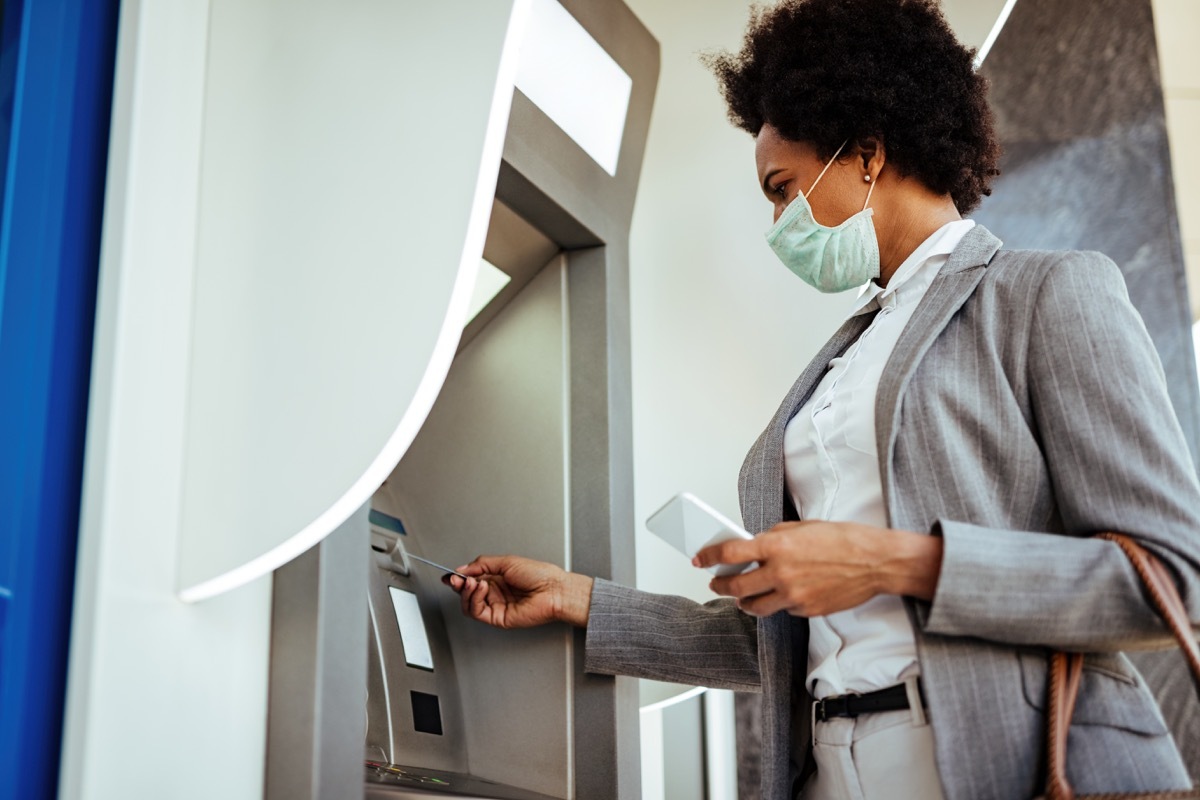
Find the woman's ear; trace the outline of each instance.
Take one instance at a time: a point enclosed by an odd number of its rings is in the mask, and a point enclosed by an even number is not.
[[[885,145],[881,137],[877,136],[860,137],[856,142],[857,155],[864,175],[868,176],[872,181],[876,180],[886,161]]]

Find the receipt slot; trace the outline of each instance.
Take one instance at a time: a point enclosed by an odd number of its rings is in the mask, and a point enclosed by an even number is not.
[[[532,0],[530,35],[560,37],[556,67],[525,62],[537,45],[523,46],[481,268],[480,290],[445,381],[423,425],[393,470],[358,516],[320,545],[305,567],[290,564],[276,572],[266,783],[268,800],[344,800],[358,792],[371,800],[447,797],[505,800],[631,800],[640,796],[638,686],[630,679],[585,674],[583,632],[562,624],[505,632],[463,617],[458,596],[441,582],[442,573],[420,559],[455,567],[483,553],[515,553],[630,584],[635,580],[628,288],[629,228],[658,72],[658,44],[621,2]],[[587,74],[572,74],[562,59],[587,50],[629,81],[614,145],[575,138],[595,129],[552,106],[556,80],[575,98],[592,87]],[[357,788],[331,790],[325,775],[344,775],[348,763],[358,771]],[[351,652],[356,631],[366,632],[360,653]],[[405,358],[405,342],[394,342],[397,364]]]

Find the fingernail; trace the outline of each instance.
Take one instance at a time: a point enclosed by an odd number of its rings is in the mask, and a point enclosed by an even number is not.
[[[701,567],[701,562],[699,556],[695,556],[691,561],[692,565],[696,567]]]

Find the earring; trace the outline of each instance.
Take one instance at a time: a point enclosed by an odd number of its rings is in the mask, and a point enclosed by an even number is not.
[[[864,181],[869,183],[871,181],[871,177],[869,174],[865,174],[867,175],[864,175]]]

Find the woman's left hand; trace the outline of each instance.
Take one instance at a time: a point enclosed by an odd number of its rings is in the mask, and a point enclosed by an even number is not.
[[[766,616],[782,611],[805,617],[825,615],[852,608],[881,593],[906,595],[932,601],[941,564],[942,542],[940,537],[843,522],[802,521],[782,523],[750,540],[732,540],[700,550],[692,564],[701,567],[758,561],[759,568],[734,576],[714,578],[709,585],[716,593],[736,598],[740,609],[755,616]]]

